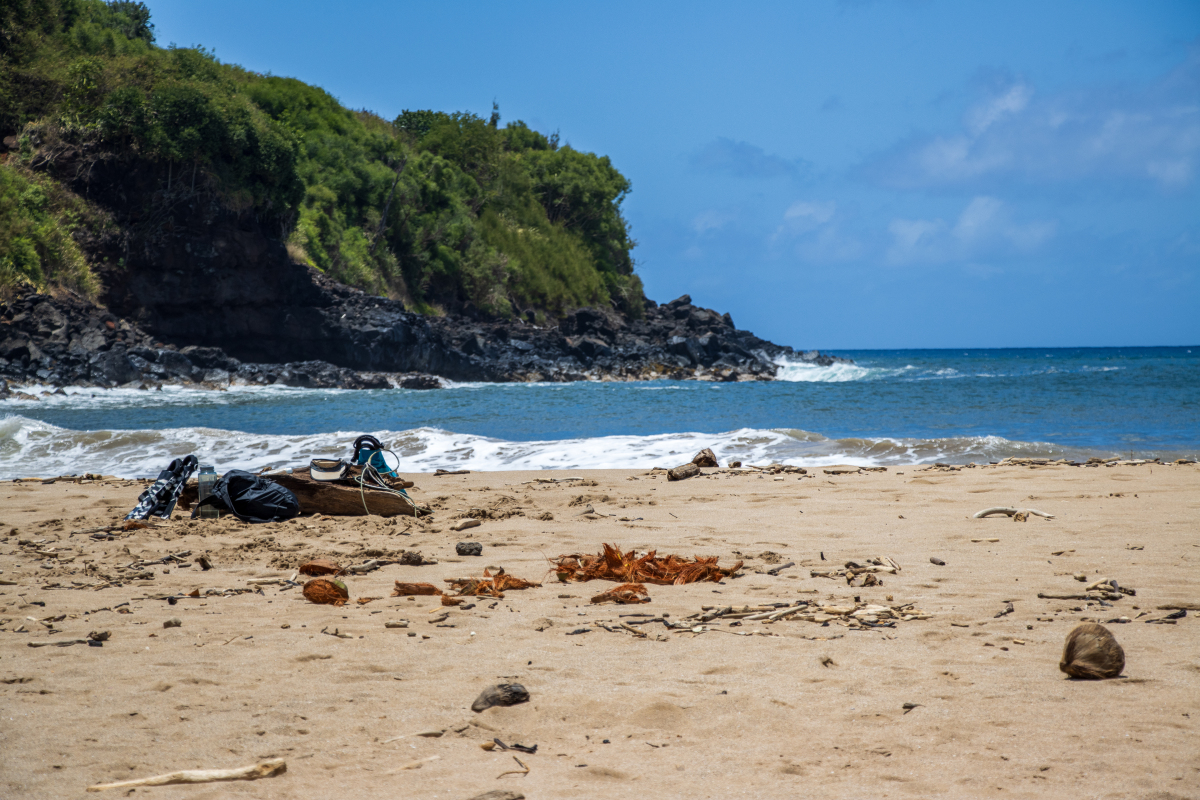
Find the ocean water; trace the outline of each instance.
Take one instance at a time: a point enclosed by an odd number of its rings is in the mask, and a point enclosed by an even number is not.
[[[824,367],[782,361],[778,381],[728,384],[700,382],[585,382],[570,384],[449,384],[441,391],[356,391],[247,387],[218,391],[165,387],[160,391],[78,389],[33,400],[0,400],[0,478],[92,472],[130,476],[154,475],[173,457],[193,453],[222,470],[303,465],[313,456],[349,455],[350,443],[360,433],[374,433],[393,449],[406,472],[458,467],[479,470],[673,466],[703,447],[712,447],[720,459],[755,463],[888,465],[942,461],[957,463],[994,461],[1010,455],[1082,458],[1094,455],[1176,458],[1200,456],[1200,347],[841,351],[857,363]]]

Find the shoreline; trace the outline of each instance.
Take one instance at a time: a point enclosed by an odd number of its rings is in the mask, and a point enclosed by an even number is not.
[[[492,473],[513,470],[645,469],[675,467],[700,449],[711,448],[725,466],[735,462],[762,468],[777,464],[809,470],[809,477],[819,476],[825,468],[850,465],[864,470],[905,468],[971,470],[1014,464],[1037,468],[1058,465],[1081,468],[1189,463],[1197,459],[1190,450],[1138,449],[1133,456],[1117,447],[1077,446],[1009,440],[997,436],[914,439],[891,437],[829,438],[816,433],[785,428],[766,429],[746,428],[720,432],[684,431],[650,434],[567,435],[549,439],[506,439],[503,435],[479,435],[425,425],[405,430],[373,431],[394,449],[399,471],[420,473],[446,469]],[[89,427],[87,413],[59,407],[48,398],[43,415],[31,404],[9,408],[0,421],[0,480],[37,476],[52,478],[94,473],[132,478],[155,476],[169,460],[188,452],[221,468],[253,471],[286,469],[318,457],[347,452],[357,434],[354,430],[276,433],[208,427],[204,418],[227,413],[216,404],[187,427],[125,428]],[[119,417],[141,407],[120,397],[94,411],[104,417]],[[182,394],[162,405],[165,413],[188,407],[194,397]],[[304,419],[290,426],[311,431]]]
[[[814,476],[720,472],[675,483],[642,470],[488,472],[456,475],[409,474],[417,501],[434,507],[433,519],[306,516],[270,525],[179,520],[106,538],[70,533],[120,520],[144,485],[141,481],[0,483],[0,608],[0,702],[12,720],[0,736],[6,756],[0,782],[12,795],[68,796],[91,784],[196,768],[234,768],[272,757],[288,761],[285,775],[209,791],[259,797],[382,791],[467,798],[494,788],[529,795],[678,797],[683,780],[698,797],[791,797],[809,790],[837,799],[871,795],[1069,797],[1193,796],[1200,788],[1200,761],[1191,745],[1200,717],[1200,642],[1194,610],[1168,624],[1144,624],[1169,614],[1160,607],[1200,604],[1193,575],[1200,468],[1193,464],[1087,467],[1010,464],[986,469],[901,468]],[[721,567],[744,561],[742,575],[719,584],[647,585],[652,603],[629,607],[588,602],[611,582],[559,584],[546,559],[567,553],[597,553],[604,541],[640,551],[718,556]],[[878,629],[837,616],[703,623],[676,629],[624,615],[643,613],[681,622],[708,607],[785,606],[811,600],[835,609],[859,603],[908,609]],[[1108,625],[1127,653],[1124,677],[1098,682],[1069,680],[1057,670],[1064,637],[1076,623],[1132,619]],[[302,560],[323,556],[353,565],[396,556],[415,549],[437,565],[393,565],[346,578],[352,602],[341,608],[313,605],[284,583]],[[396,580],[432,582],[481,573],[487,565],[543,585],[461,607],[389,595]],[[520,681],[533,697],[525,704],[473,713],[467,708],[486,685]],[[871,587],[817,575],[885,557],[901,566]],[[480,749],[492,739],[538,746],[527,776],[495,777],[515,766],[509,753]],[[1137,593],[1112,600],[1060,600],[1105,577]],[[1052,513],[1055,519],[970,518],[981,508],[1012,505]],[[28,647],[29,642],[75,639],[100,629],[112,632],[104,647]],[[457,556],[458,541],[480,541],[483,557]],[[468,516],[483,524],[459,533],[449,527]],[[196,792],[165,787],[154,792],[168,798]],[[182,563],[149,564],[187,550]],[[417,771],[396,768],[426,758]],[[70,734],[54,721],[71,718]]]

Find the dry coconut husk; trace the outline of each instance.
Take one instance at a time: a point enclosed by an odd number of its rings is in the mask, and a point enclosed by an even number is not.
[[[339,575],[343,573],[345,568],[330,559],[318,558],[301,565],[297,570],[302,574],[312,576]]]
[[[433,585],[428,583],[409,583],[396,581],[394,590],[391,596],[395,597],[400,596],[409,596],[440,595],[444,593],[441,590]]]
[[[517,590],[541,586],[541,584],[533,582],[513,576],[501,571],[493,576],[489,569],[484,569],[483,578],[464,578],[446,579],[458,592],[458,597],[469,596],[489,596],[503,599],[503,592],[509,590]]]
[[[702,581],[718,582],[736,573],[744,563],[740,561],[730,568],[719,567],[715,556],[698,556],[693,559],[676,555],[658,556],[654,550],[639,556],[633,550],[623,553],[616,546],[604,543],[602,552],[598,555],[582,554],[561,555],[551,562],[561,582],[599,579],[625,583],[637,583],[667,585],[680,585]]]
[[[346,603],[349,598],[348,590],[344,582],[322,578],[316,578],[305,583],[302,590],[305,598],[314,603],[340,606]]]
[[[1118,677],[1126,664],[1123,650],[1111,632],[1102,625],[1094,623],[1083,623],[1074,628],[1067,636],[1060,666],[1060,670],[1072,677],[1084,679],[1104,679]]]
[[[652,602],[644,584],[626,583],[615,587],[591,598],[591,603],[596,604],[608,602],[614,602],[620,604],[635,604]]]

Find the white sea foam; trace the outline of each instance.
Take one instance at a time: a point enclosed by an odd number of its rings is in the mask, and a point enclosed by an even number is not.
[[[427,472],[439,468],[512,470],[670,467],[687,460],[701,448],[711,447],[723,463],[734,460],[757,464],[776,462],[809,467],[833,464],[890,465],[939,461],[984,462],[1012,455],[1073,458],[1084,454],[1048,444],[1015,442],[998,437],[963,437],[940,439],[865,438],[833,439],[805,431],[788,429],[743,429],[714,434],[690,432],[639,436],[627,435],[524,442],[503,440],[426,427],[397,432],[379,432],[379,438],[399,456],[401,472]],[[74,431],[20,416],[0,418],[0,478],[91,473],[152,477],[173,458],[192,453],[220,470],[292,467],[306,464],[313,456],[348,455],[358,431],[301,435],[267,435],[203,428],[140,430]]]
[[[356,390],[330,389],[317,390],[276,385],[264,386],[241,385],[218,390],[165,384],[160,390],[144,390],[124,388],[105,389],[90,387],[65,387],[61,389],[37,385],[19,387],[18,391],[29,398],[14,396],[0,401],[0,408],[7,412],[38,408],[85,408],[97,410],[114,410],[153,407],[189,407],[230,405],[254,398],[269,399],[308,394],[316,391],[332,394],[348,393]]]
[[[900,370],[882,370],[865,368],[856,364],[837,363],[825,366],[781,356],[774,361],[779,368],[775,376],[777,380],[791,382],[823,382],[835,383],[864,380],[874,377],[884,377],[888,374],[897,374]]]

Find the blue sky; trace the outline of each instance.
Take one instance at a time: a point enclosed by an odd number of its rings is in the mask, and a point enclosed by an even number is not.
[[[160,44],[205,45],[222,60],[320,85],[347,105],[392,117],[405,109],[467,110],[486,116],[497,100],[504,120],[521,119],[579,149],[608,155],[634,185],[624,207],[639,245],[634,254],[649,296],[663,303],[687,291],[697,303],[731,313],[739,326],[781,343],[822,349],[1200,344],[1200,2],[943,2],[939,0],[751,3],[441,3],[149,0]]]

